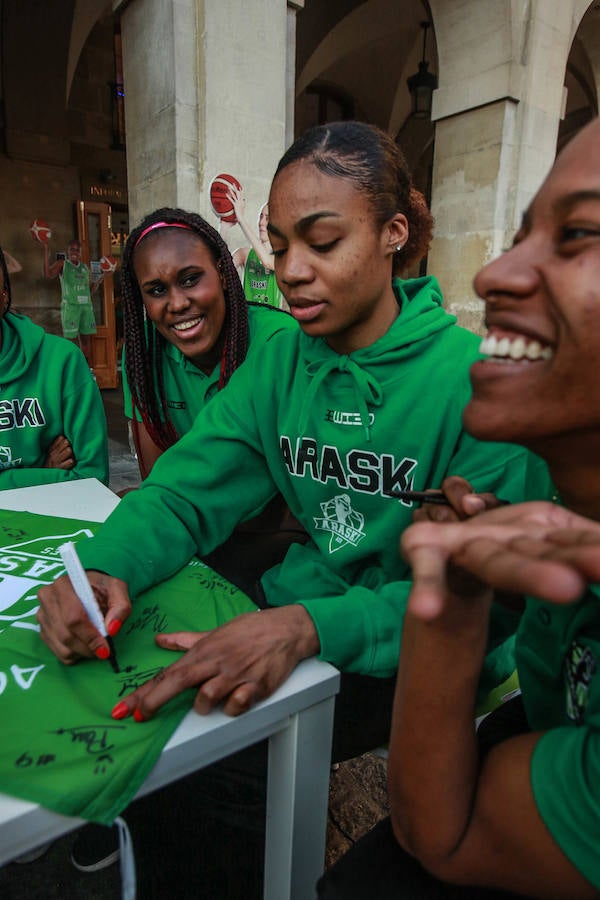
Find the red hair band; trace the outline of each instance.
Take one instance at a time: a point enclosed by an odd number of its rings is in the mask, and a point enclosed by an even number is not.
[[[180,228],[192,231],[194,230],[188,225],[184,223],[172,222],[157,222],[144,229],[137,239],[133,249],[135,250],[143,238],[149,233],[160,228]]]

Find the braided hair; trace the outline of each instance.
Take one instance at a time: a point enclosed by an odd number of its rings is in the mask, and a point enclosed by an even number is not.
[[[5,314],[10,308],[12,299],[10,282],[7,265],[4,254],[0,246],[0,266],[3,276],[4,289],[7,294],[7,303],[4,310]]]
[[[170,418],[165,397],[163,373],[163,353],[167,341],[144,316],[145,309],[133,265],[135,249],[144,231],[156,223],[181,224],[190,229],[208,248],[225,281],[225,316],[221,337],[223,345],[218,386],[219,391],[227,384],[234,371],[246,357],[249,341],[248,312],[243,289],[233,260],[225,242],[215,229],[199,215],[176,208],[162,208],[151,213],[130,234],[123,252],[121,279],[121,297],[124,321],[125,370],[132,397],[134,417],[136,406],[140,413],[144,426],[154,443],[163,451],[175,443],[179,436]]]

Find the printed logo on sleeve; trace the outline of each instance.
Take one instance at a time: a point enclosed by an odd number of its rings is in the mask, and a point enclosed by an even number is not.
[[[578,725],[582,723],[588,700],[592,679],[597,670],[596,658],[590,648],[580,645],[577,641],[573,641],[565,657],[564,668],[566,688],[566,710],[568,717]]]

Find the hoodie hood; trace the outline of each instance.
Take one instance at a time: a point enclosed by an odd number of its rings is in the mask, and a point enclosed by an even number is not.
[[[305,426],[311,405],[321,383],[334,372],[348,373],[353,381],[357,406],[367,439],[370,440],[368,406],[381,406],[383,399],[383,386],[388,377],[398,378],[398,364],[409,357],[420,354],[423,349],[422,343],[456,323],[456,317],[447,313],[442,307],[443,297],[437,279],[431,276],[408,280],[394,279],[393,287],[400,311],[398,317],[386,333],[373,344],[347,355],[338,354],[322,339],[316,340],[302,333],[300,337],[300,346],[306,372],[312,378],[306,395],[300,420],[301,433]]]
[[[22,377],[32,364],[39,350],[45,335],[44,329],[31,321],[28,317],[9,311],[0,322],[2,341],[0,349],[0,382],[5,385]]]

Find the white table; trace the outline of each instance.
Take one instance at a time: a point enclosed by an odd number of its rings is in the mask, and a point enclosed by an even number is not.
[[[339,687],[339,672],[333,667],[314,658],[302,662],[282,686],[268,699],[237,718],[229,718],[218,709],[203,717],[191,710],[177,728],[137,795],[142,796],[262,739],[269,738],[264,900],[309,900],[315,897],[315,882],[323,870],[334,699]],[[0,492],[0,508],[21,510],[63,517],[103,521],[119,501],[115,495],[94,478],[79,481]],[[84,824],[81,819],[62,816],[37,805],[0,794],[0,864]]]

